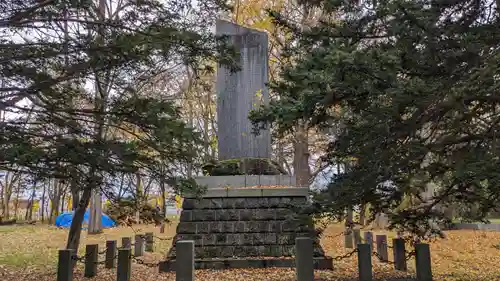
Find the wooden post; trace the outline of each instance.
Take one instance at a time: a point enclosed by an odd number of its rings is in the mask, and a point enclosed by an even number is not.
[[[372,272],[371,249],[370,245],[366,244],[359,244],[357,245],[358,249],[358,265],[359,277],[359,281],[372,281]]]
[[[154,234],[151,232],[147,232],[145,238],[146,236],[146,244],[145,251],[148,252],[153,252],[154,250]]]
[[[131,248],[131,238],[129,237],[122,237],[122,241],[121,248]]]
[[[58,262],[57,281],[72,281],[73,273],[73,262],[72,260],[74,251],[70,249],[62,249],[64,250],[59,250]]]
[[[144,252],[144,239],[143,235],[139,234],[137,234],[136,236],[135,234],[134,251],[134,256],[136,257],[143,256]]]
[[[387,236],[385,235],[376,235],[376,239],[377,255],[381,262],[388,262],[388,253],[387,240]]]
[[[131,249],[129,248],[123,248],[118,250],[118,255],[117,276],[117,281],[130,281],[131,275]]]
[[[361,233],[360,229],[355,229],[353,230],[354,242],[354,247],[357,248],[357,245],[362,243],[361,234]]]
[[[418,243],[420,244],[415,244],[415,250],[416,270],[417,280],[420,281],[433,281],[431,265],[431,260],[429,244],[422,244]]]
[[[365,244],[369,244],[370,246],[370,252],[373,252],[373,233],[371,232],[365,232],[364,235],[364,242]]]
[[[407,269],[406,254],[405,244],[405,240],[401,238],[395,238],[397,239],[393,239],[393,249],[395,268],[397,270],[406,271]]]
[[[295,239],[296,257],[296,274],[297,280],[304,281],[314,281],[313,258],[313,244],[311,239],[306,237],[300,237]]]
[[[345,248],[351,249],[354,248],[353,241],[353,236],[352,229],[347,229],[344,234],[344,242]]]
[[[117,241],[115,240],[110,240],[106,241],[106,247],[105,264],[105,268],[114,268],[116,267],[117,259],[116,257],[117,253]]]
[[[95,277],[97,274],[98,253],[98,245],[96,244],[92,244],[90,245],[86,245],[85,257],[85,261],[84,276],[87,277]]]
[[[181,240],[176,242],[176,256],[177,254],[175,266],[176,272],[176,281],[194,281],[194,241],[188,240]]]

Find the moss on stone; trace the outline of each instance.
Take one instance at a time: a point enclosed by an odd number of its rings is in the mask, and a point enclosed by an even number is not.
[[[219,161],[213,160],[204,165],[203,169],[205,175],[214,176],[245,175],[274,175],[287,174],[285,170],[281,167],[276,162],[266,158],[235,158],[231,159]]]

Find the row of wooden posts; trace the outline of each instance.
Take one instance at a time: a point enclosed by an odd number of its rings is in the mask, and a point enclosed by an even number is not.
[[[346,248],[356,248],[358,259],[359,281],[371,281],[373,278],[371,254],[373,254],[382,262],[389,262],[389,255],[388,248],[392,248],[393,252],[393,259],[394,269],[400,271],[408,271],[407,262],[410,256],[415,256],[416,279],[419,281],[433,281],[430,250],[429,244],[423,243],[414,243],[414,250],[411,254],[406,252],[406,241],[402,238],[396,238],[392,239],[392,246],[388,245],[387,235],[376,235],[375,244],[375,251],[373,248],[374,241],[372,232],[364,232],[364,238],[361,237],[361,232],[358,228],[344,234],[345,240],[344,244]]]
[[[154,240],[154,234],[152,233],[140,234],[135,235],[134,245],[130,237],[123,237],[121,243],[121,248],[118,249],[116,240],[110,240],[106,241],[106,248],[104,252],[105,256],[104,261],[99,261],[99,248],[97,244],[86,245],[85,256],[79,259],[75,254],[73,250],[67,249],[59,250],[57,278],[57,281],[72,281],[73,277],[73,269],[76,262],[80,260],[84,261],[84,277],[91,277],[97,276],[97,268],[98,264],[103,264],[107,269],[117,268],[117,280],[124,281],[130,280],[131,268],[131,263],[132,257],[139,257],[144,255],[144,252],[153,252]],[[133,245],[133,254],[132,252]]]
[[[85,265],[84,272],[84,277],[93,277],[97,275],[97,265],[103,263],[107,269],[116,268],[116,281],[130,281],[131,275],[131,265],[132,257],[142,256],[145,251],[152,252],[154,237],[152,232],[145,235],[135,235],[133,256],[131,249],[132,245],[129,237],[122,238],[122,247],[118,249],[116,241],[106,241],[105,260],[100,262],[98,258],[99,254],[98,245],[87,245],[84,260]],[[371,233],[367,232],[363,243],[361,236],[354,232],[354,237],[358,259],[359,281],[372,281],[373,277],[372,266],[372,256],[373,252],[383,262],[388,262],[388,247],[386,235],[377,235],[376,244],[376,253],[373,249],[373,237]],[[296,252],[295,262],[296,268],[296,276],[298,281],[314,281],[313,248],[313,242],[309,237],[296,238],[295,244]],[[176,275],[176,281],[194,281],[194,241],[184,240],[177,242]],[[431,262],[429,244],[415,244],[416,275],[418,281],[432,281]],[[73,267],[76,260],[72,250],[59,250],[57,281],[72,281],[73,275]],[[395,238],[392,244],[394,259],[394,266],[396,270],[407,271],[407,258],[404,239]],[[344,241],[353,240],[349,233]]]

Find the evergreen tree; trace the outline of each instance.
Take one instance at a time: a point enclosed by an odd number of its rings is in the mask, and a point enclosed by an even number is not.
[[[190,1],[111,1],[65,0],[29,1],[11,0],[0,2],[0,80],[0,109],[12,115],[0,125],[0,162],[3,169],[33,174],[38,178],[54,178],[70,181],[73,194],[81,193],[66,247],[77,250],[84,212],[89,203],[92,192],[100,189],[106,193],[105,178],[121,173],[135,173],[142,168],[152,169],[160,163],[188,163],[197,153],[189,148],[198,145],[198,135],[181,120],[179,111],[173,103],[158,96],[142,95],[141,91],[150,79],[178,64],[188,65],[194,69],[203,68],[202,61],[224,60],[218,55],[222,49],[210,32],[211,19],[215,20],[219,5],[209,0],[193,8]],[[172,164],[169,169],[156,174],[164,181],[181,182],[177,177]]]
[[[288,54],[292,62],[284,66],[280,79],[272,83],[271,87],[282,94],[282,99],[252,113],[251,117],[256,124],[271,122],[283,132],[291,129],[297,120],[305,120],[312,126],[335,130],[334,138],[325,154],[325,161],[332,163],[352,159],[347,172],[331,181],[328,192],[317,196],[323,211],[329,211],[333,216],[342,217],[346,208],[369,202],[374,213],[388,212],[393,227],[410,231],[422,237],[433,234],[432,221],[444,221],[443,208],[456,203],[475,209],[475,214],[468,219],[483,219],[491,210],[498,208],[500,200],[499,145],[496,134],[500,128],[500,98],[498,73],[500,58],[500,11],[493,1],[401,0],[353,1],[306,1],[302,4],[323,9],[323,20],[308,29],[300,29],[294,23],[271,11],[277,24],[287,28],[293,33],[295,44],[290,44]],[[402,208],[403,201],[412,201]]]

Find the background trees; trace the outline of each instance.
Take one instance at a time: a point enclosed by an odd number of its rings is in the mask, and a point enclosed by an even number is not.
[[[148,95],[145,90],[158,75],[165,75],[178,65],[188,65],[193,69],[203,69],[204,60],[218,60],[218,46],[207,28],[209,21],[199,21],[199,17],[215,19],[218,7],[209,1],[193,8],[189,1],[174,1],[163,4],[155,1],[50,1],[10,1],[0,4],[1,18],[0,56],[2,60],[0,75],[2,80],[0,109],[8,115],[0,127],[0,163],[2,169],[14,175],[23,173],[32,175],[39,181],[53,181],[52,187],[43,194],[52,201],[51,219],[57,214],[62,193],[69,189],[77,197],[75,218],[71,227],[67,247],[76,249],[83,215],[93,192],[98,194],[99,190],[113,198],[116,179],[124,175],[136,174],[136,196],[140,198],[141,174],[162,162],[162,173],[154,172],[154,176],[163,180],[174,179],[178,176],[176,166],[192,163],[199,137],[181,118],[181,112],[173,101],[161,95]],[[12,178],[3,189],[4,201],[11,196],[16,180]]]

